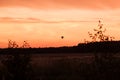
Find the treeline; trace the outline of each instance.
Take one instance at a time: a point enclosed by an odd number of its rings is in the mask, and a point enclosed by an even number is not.
[[[12,48],[0,49],[0,54],[9,54],[10,52],[10,54],[14,53],[13,54],[15,53],[20,54],[18,53],[22,54],[27,53],[31,54],[35,54],[48,53],[46,54],[53,53],[58,53],[56,54],[63,53],[91,53],[96,52],[96,53],[100,52],[104,53],[108,52],[111,53],[116,52],[114,53],[120,52],[120,41],[106,41],[102,42],[91,42],[86,44],[86,43],[81,44],[83,43],[78,44],[78,46],[64,47],[56,47],[42,48]]]

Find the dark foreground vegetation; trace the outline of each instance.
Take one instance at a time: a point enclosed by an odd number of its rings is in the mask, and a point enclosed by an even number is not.
[[[0,49],[0,80],[119,80],[120,78],[120,54],[120,41],[109,41],[105,42],[93,42],[85,44],[80,44],[77,46],[69,47],[49,48],[14,48]],[[76,56],[76,54],[86,54],[86,56],[88,55],[88,57],[89,58],[82,58],[85,56]],[[59,56],[57,56],[56,58],[53,54],[53,56],[49,56],[54,53]],[[61,55],[60,57],[59,54],[64,54],[68,54],[63,57]],[[87,53],[92,54],[92,57],[90,56]],[[73,56],[69,56],[69,54],[73,54]],[[33,57],[34,55],[38,55],[37,56],[37,57]],[[41,56],[41,54],[47,56]],[[33,59],[37,59],[36,61]],[[39,57],[38,60],[37,58],[38,57]]]

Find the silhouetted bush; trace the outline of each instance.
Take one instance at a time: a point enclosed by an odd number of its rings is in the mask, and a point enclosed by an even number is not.
[[[31,80],[32,78],[32,68],[30,62],[30,55],[28,54],[9,54],[8,56],[7,54],[5,58],[2,62],[5,67],[6,67],[7,75],[5,75],[5,80]]]

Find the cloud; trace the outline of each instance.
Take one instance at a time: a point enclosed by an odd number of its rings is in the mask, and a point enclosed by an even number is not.
[[[41,21],[39,19],[33,18],[18,18],[6,17],[0,17],[0,22],[4,23],[2,22],[7,23],[13,23],[11,22],[20,23],[39,23]]]
[[[56,21],[44,20],[36,18],[31,18],[33,17],[27,18],[19,18],[5,17],[0,17],[0,23],[44,23],[51,24],[64,23],[74,23],[87,22],[91,22],[91,21],[77,20],[66,20]]]
[[[19,6],[31,8],[46,9],[65,9],[63,8],[68,9],[74,8],[89,9],[107,9],[105,8],[110,9],[108,8],[113,9],[115,9],[120,8],[120,4],[119,6],[120,0],[0,0],[0,6],[3,7],[15,6]]]

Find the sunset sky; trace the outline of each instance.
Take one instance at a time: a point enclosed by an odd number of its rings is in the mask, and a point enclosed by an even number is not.
[[[110,35],[115,37],[115,40],[120,40],[120,0],[0,0],[0,47],[7,47],[8,41],[10,39],[17,42],[20,46],[24,40],[28,41],[30,43],[31,47],[50,47],[63,46],[71,46],[76,45],[79,43],[84,42],[84,39],[91,41],[91,40],[88,35],[88,31],[93,32],[93,28],[97,28],[98,22],[100,19],[104,25],[103,27],[107,29],[106,34],[106,35]],[[64,39],[61,39],[61,36],[64,36]]]

